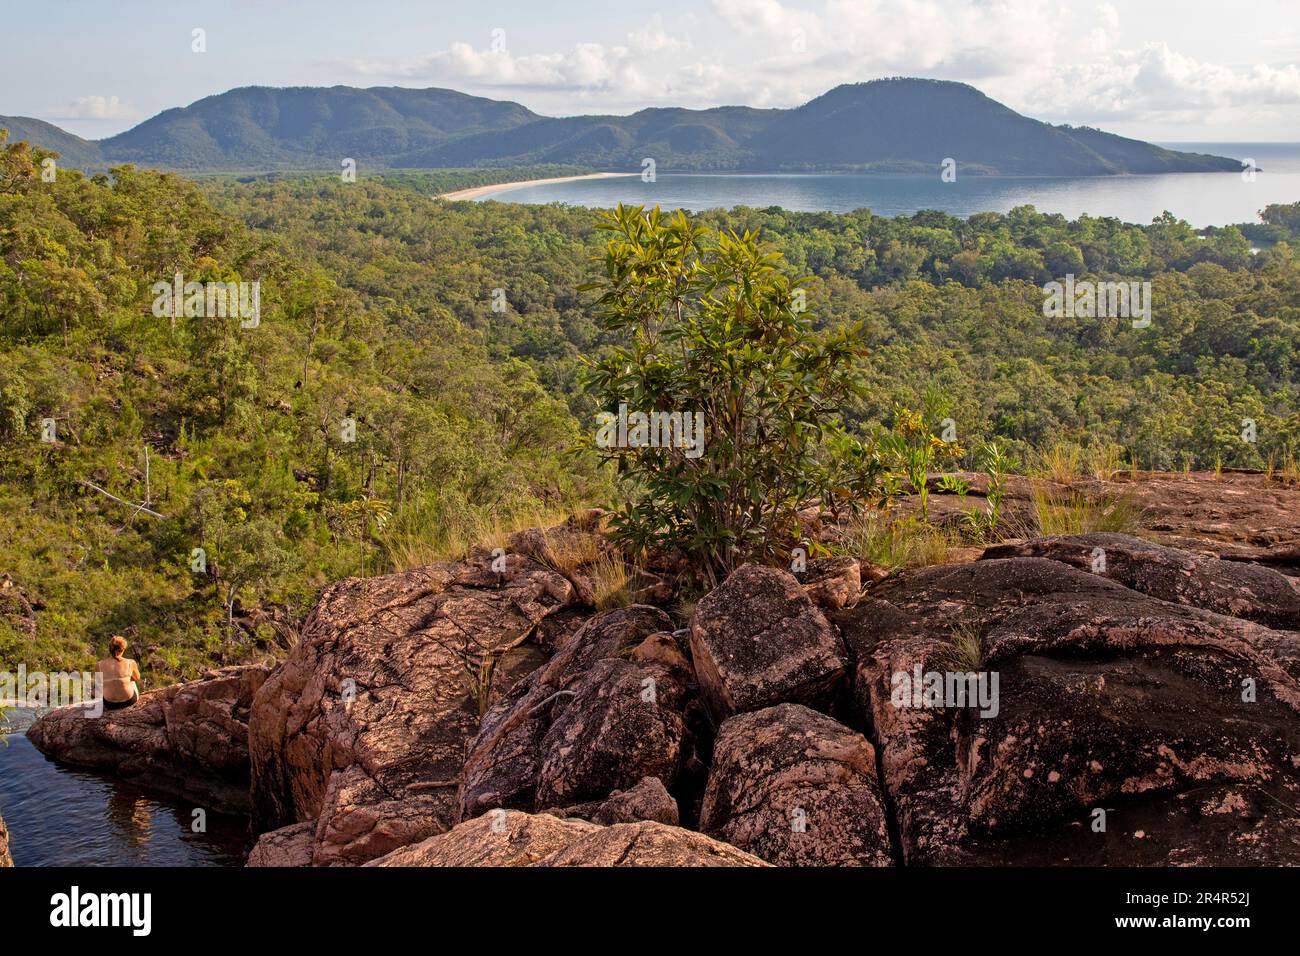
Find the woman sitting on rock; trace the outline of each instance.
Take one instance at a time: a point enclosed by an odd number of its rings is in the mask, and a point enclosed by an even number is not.
[[[122,657],[128,645],[126,640],[120,635],[114,635],[109,642],[110,657],[98,662],[97,671],[103,675],[103,705],[105,710],[114,710],[129,707],[138,702],[139,698],[138,683],[142,680],[136,661]]]

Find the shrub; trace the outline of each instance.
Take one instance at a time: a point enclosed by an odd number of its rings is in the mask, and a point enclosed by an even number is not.
[[[588,362],[585,384],[606,414],[692,413],[704,428],[701,446],[683,425],[649,434],[630,430],[615,443],[597,436],[592,442],[601,458],[614,463],[631,496],[611,520],[613,536],[637,555],[653,547],[686,556],[705,583],[714,585],[742,560],[768,560],[797,538],[798,507],[818,499],[829,511],[856,510],[875,490],[881,465],[875,452],[842,429],[840,405],[864,390],[855,360],[864,353],[857,324],[826,335],[814,333],[800,283],[780,272],[780,255],[763,247],[753,233],[707,232],[684,215],[619,205],[599,225],[614,234],[604,254],[604,280],[583,288],[598,290],[597,316],[605,329],[621,336],[603,357]]]

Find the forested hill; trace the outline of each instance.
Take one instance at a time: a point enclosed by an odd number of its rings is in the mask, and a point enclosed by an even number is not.
[[[71,165],[105,168],[118,163],[187,170],[336,169],[345,157],[374,166],[417,168],[564,163],[604,169],[639,170],[646,157],[664,171],[711,170],[932,172],[949,156],[968,174],[1087,175],[1239,170],[1236,159],[1173,151],[1091,129],[1054,126],[1018,114],[967,85],[954,82],[900,78],[840,86],[793,110],[724,107],[702,110],[656,107],[625,116],[543,117],[520,105],[441,89],[369,88],[240,88],[164,112],[119,135],[92,143],[35,119],[0,117],[15,137],[62,152]]]

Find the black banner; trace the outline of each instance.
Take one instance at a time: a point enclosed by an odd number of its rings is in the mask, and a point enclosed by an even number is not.
[[[1293,926],[1298,877],[1295,870],[1201,869],[1153,870],[1049,869],[876,869],[872,870],[576,869],[295,869],[19,869],[0,872],[0,894],[7,916],[6,943],[37,937],[66,938],[92,944],[201,942],[204,946],[323,942],[345,945],[405,931],[447,933],[447,943],[469,945],[466,935],[486,934],[494,949],[507,939],[533,940],[559,932],[571,940],[612,920],[669,944],[711,931],[735,938],[771,939],[772,931],[819,939],[866,920],[884,930],[911,934],[990,933],[1000,939],[1073,940],[1098,936],[1185,939],[1194,933],[1221,943],[1258,929],[1277,931]]]

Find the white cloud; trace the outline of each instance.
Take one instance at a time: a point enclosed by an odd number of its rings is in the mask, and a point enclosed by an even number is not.
[[[578,43],[570,51],[558,53],[516,55],[508,49],[498,51],[474,49],[470,44],[457,42],[448,48],[420,58],[402,61],[351,61],[350,66],[359,74],[439,81],[469,80],[486,86],[521,89],[536,88],[599,91],[626,90],[625,85],[636,78],[629,47],[607,46],[597,43]]]
[[[1162,114],[1218,110],[1253,109],[1263,106],[1300,105],[1300,70],[1294,64],[1278,68],[1263,64],[1243,69],[1202,62],[1176,52],[1162,42],[1147,42],[1137,49],[1116,51],[1103,60],[1061,64],[1058,70],[1042,79],[1024,98],[1025,107],[1036,114],[1059,118],[1090,119],[1152,119]]]
[[[791,34],[796,30],[821,30],[820,18],[809,12],[786,9],[778,0],[713,0],[713,10],[730,26],[745,32],[758,30],[773,33]]]
[[[793,107],[839,84],[892,75],[923,76],[966,81],[1023,113],[1054,121],[1093,122],[1185,118],[1192,111],[1227,111],[1300,105],[1300,69],[1295,64],[1238,66],[1199,60],[1171,48],[1165,38],[1129,35],[1115,1],[1073,7],[1053,0],[798,0],[808,6],[774,0],[712,0],[711,10],[668,25],[657,15],[616,42],[580,42],[561,52],[478,49],[463,41],[415,59],[350,60],[344,65],[358,75],[448,85],[487,95],[535,93],[529,100],[572,112],[669,104],[698,107],[725,104]]]
[[[120,120],[133,118],[135,110],[124,103],[115,95],[109,96],[91,95],[78,98],[65,109],[62,119]]]

